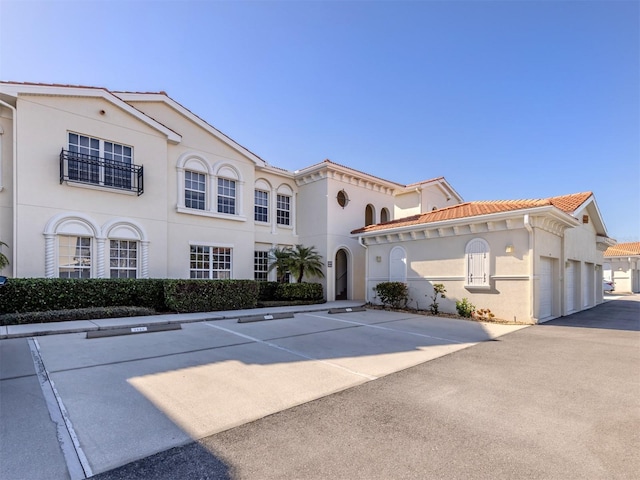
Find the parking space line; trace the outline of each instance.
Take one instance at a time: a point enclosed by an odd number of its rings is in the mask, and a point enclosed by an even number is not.
[[[312,317],[330,320],[354,325],[359,326],[391,331],[397,333],[401,333],[416,336],[434,339],[441,340],[453,343],[462,344],[470,343],[451,339],[423,334],[385,327],[375,324],[369,324],[365,323],[346,320],[338,318],[312,314],[307,313],[304,314]],[[475,343],[477,342],[470,342]]]
[[[66,409],[44,364],[37,339],[29,338],[28,343],[32,356],[36,372],[51,419],[56,425],[58,441],[71,479],[76,480],[84,479],[93,475],[90,465],[80,445]]]
[[[335,363],[309,356],[303,353],[286,348],[271,342],[262,340],[248,335],[244,334],[219,326],[204,322],[204,324],[212,328],[218,329],[264,345],[280,350],[305,359],[318,362],[347,372],[367,379],[368,380],[374,380],[379,377],[356,371],[350,369]]]

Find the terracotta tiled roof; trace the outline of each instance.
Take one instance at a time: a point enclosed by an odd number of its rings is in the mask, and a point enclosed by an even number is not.
[[[352,231],[353,234],[384,230],[394,228],[431,223],[505,212],[548,206],[554,206],[566,213],[571,214],[591,196],[591,191],[543,199],[502,200],[494,201],[480,201],[468,202],[443,208],[428,212],[376,225],[371,225]]]
[[[609,257],[631,255],[640,255],[640,242],[631,242],[627,243],[620,243],[612,247],[609,247],[604,253],[604,257]]]

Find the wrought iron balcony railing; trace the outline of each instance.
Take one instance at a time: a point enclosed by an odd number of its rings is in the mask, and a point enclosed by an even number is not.
[[[67,151],[63,149],[60,154],[60,183],[67,182],[79,183],[135,192],[139,197],[143,192],[143,166],[131,164],[90,155]]]

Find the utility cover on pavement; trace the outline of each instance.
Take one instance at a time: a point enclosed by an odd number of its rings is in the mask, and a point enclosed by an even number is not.
[[[165,331],[178,330],[182,329],[181,324],[159,324],[157,325],[151,325],[116,328],[93,331],[87,332],[86,339],[126,335],[134,334],[158,332]]]

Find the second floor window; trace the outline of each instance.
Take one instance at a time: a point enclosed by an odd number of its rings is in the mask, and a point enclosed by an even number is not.
[[[255,190],[254,220],[260,222],[268,222],[268,192],[260,190]]]
[[[101,185],[126,189],[130,189],[132,184],[132,177],[133,151],[132,147],[74,133],[68,133],[68,150],[69,154],[68,179],[92,184]]]
[[[290,225],[290,201],[291,197],[284,195],[277,195],[277,210],[276,214],[277,218],[277,224],[282,225]]]
[[[206,186],[206,178],[204,174],[189,171],[185,171],[185,207],[194,209],[205,210]]]
[[[234,215],[236,212],[236,183],[235,181],[223,178],[218,178],[217,212],[220,213],[230,214]]]

